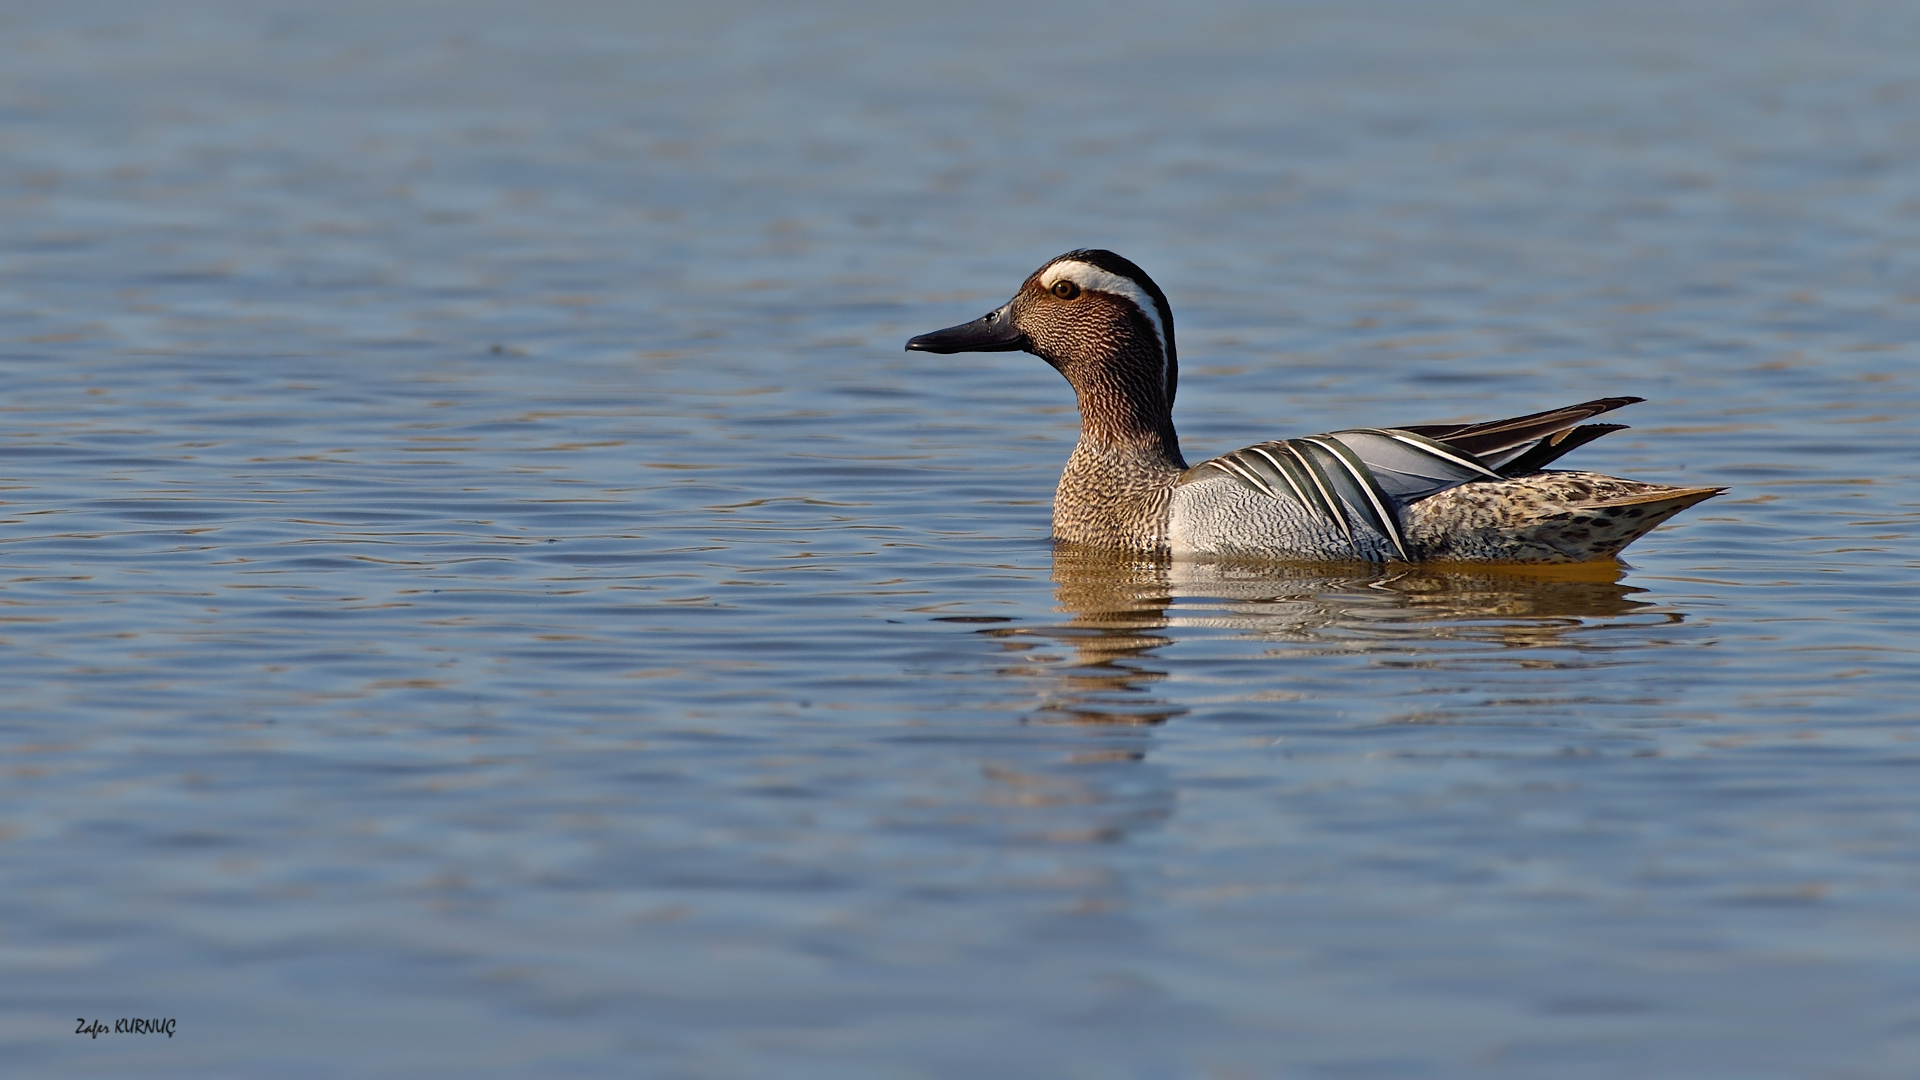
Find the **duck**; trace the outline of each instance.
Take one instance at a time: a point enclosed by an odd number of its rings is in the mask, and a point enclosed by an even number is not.
[[[910,338],[906,350],[933,353],[1028,351],[1063,374],[1076,395],[1081,431],[1056,487],[1051,532],[1056,543],[1180,558],[1235,557],[1314,562],[1584,563],[1617,558],[1621,550],[1683,510],[1725,492],[1723,487],[1680,487],[1546,467],[1567,453],[1626,425],[1587,421],[1645,399],[1618,395],[1491,422],[1356,428],[1258,443],[1188,466],[1171,415],[1179,377],[1174,324],[1168,296],[1139,266],[1110,250],[1076,249],[1052,259],[1029,276],[1009,301],[975,320]]]

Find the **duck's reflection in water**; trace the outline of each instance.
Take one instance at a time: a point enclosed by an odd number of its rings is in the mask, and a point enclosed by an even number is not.
[[[1155,694],[1155,684],[1167,678],[1167,661],[1154,656],[1182,630],[1235,632],[1229,636],[1274,642],[1274,654],[1393,651],[1412,663],[1448,643],[1465,642],[1520,650],[1564,645],[1591,621],[1645,613],[1662,622],[1682,618],[1631,597],[1644,590],[1620,584],[1624,567],[1612,562],[1564,567],[1305,565],[1250,561],[1176,561],[1062,546],[1053,553],[1056,595],[1067,622],[1047,627],[1001,627],[984,631],[1021,658],[1001,673],[1037,682],[1041,703],[1029,716],[1030,722],[1153,726],[1187,711]]]

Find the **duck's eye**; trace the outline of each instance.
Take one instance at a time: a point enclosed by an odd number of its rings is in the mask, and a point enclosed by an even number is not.
[[[1051,292],[1060,299],[1071,300],[1077,297],[1080,293],[1080,288],[1074,281],[1063,279],[1056,282],[1051,288]]]

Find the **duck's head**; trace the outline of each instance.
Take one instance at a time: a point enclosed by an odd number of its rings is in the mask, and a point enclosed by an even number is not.
[[[1084,406],[1088,392],[1124,395],[1149,413],[1170,413],[1177,384],[1177,358],[1170,307],[1164,293],[1140,267],[1109,250],[1083,249],[1059,255],[1031,275],[1007,304],[971,322],[915,337],[906,342],[906,349],[945,354],[964,352],[1027,351],[1040,357],[1061,372],[1081,393]]]

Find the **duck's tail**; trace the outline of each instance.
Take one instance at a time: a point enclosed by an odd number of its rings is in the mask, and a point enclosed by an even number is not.
[[[1724,492],[1722,487],[1680,487],[1616,478],[1588,472],[1546,471],[1512,479],[1465,484],[1439,493],[1406,508],[1406,533],[1422,559],[1491,562],[1569,563],[1614,558],[1627,546],[1679,512]]]

